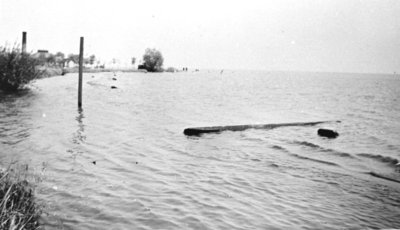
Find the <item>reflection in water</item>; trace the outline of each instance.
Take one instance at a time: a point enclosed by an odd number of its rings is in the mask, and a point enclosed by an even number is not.
[[[78,114],[75,119],[78,123],[77,130],[73,133],[72,142],[76,147],[72,149],[67,150],[68,153],[71,154],[72,157],[74,161],[76,160],[77,156],[83,153],[79,146],[85,142],[86,138],[86,137],[84,134],[85,130],[85,126],[83,122],[83,120],[85,117],[82,108],[78,108]]]
[[[31,111],[27,108],[31,107],[32,101],[35,101],[34,95],[29,89],[25,89],[14,93],[10,93],[0,92],[0,143],[5,145],[12,146],[17,144],[29,138],[32,127],[32,116]]]
[[[86,137],[84,134],[85,125],[83,123],[84,115],[83,110],[82,108],[78,108],[78,116],[76,117],[76,121],[78,121],[78,128],[76,132],[74,133],[73,138],[73,143],[75,144],[79,144],[83,143],[86,139]]]
[[[15,92],[10,92],[0,91],[0,103],[12,103],[20,99],[21,98],[27,97],[31,97],[33,95],[31,90],[29,88],[25,88]]]

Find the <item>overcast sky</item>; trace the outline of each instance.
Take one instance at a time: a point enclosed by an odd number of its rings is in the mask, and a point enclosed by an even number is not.
[[[134,1],[130,0],[68,0],[64,1],[52,0],[0,0],[0,45],[12,45],[16,42],[20,43],[23,30],[28,32],[28,50],[46,49],[52,52],[79,53],[79,36],[85,36],[85,55],[94,54],[106,62],[116,57],[123,63],[134,57],[141,58],[146,48],[155,48],[161,51],[165,60],[165,66],[181,67],[186,66],[196,68],[286,70],[345,72],[400,72],[400,0],[319,0],[233,1],[203,0],[199,1],[157,0]]]

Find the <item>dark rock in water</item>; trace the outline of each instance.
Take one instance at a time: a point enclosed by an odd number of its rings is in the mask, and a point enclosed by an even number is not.
[[[115,86],[111,86],[111,89],[117,89],[117,87]]]
[[[318,129],[318,135],[321,136],[329,138],[337,138],[335,137],[339,136],[338,132],[335,131],[330,129],[320,128],[322,129]]]
[[[113,81],[114,79],[114,81],[118,79],[114,78],[112,78]]]
[[[93,164],[96,165],[96,161],[92,161]]]

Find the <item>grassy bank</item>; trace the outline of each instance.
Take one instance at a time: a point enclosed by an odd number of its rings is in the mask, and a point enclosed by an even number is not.
[[[39,225],[39,220],[41,213],[41,209],[35,201],[34,193],[34,189],[30,182],[27,179],[27,169],[14,169],[10,168],[0,172],[0,229],[14,230],[25,229],[29,230],[34,229],[38,229]]]

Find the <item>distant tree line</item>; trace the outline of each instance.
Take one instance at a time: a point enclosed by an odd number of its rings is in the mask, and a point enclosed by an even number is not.
[[[64,67],[68,67],[71,62],[76,65],[79,63],[79,54],[69,54],[67,57],[63,52],[58,52],[53,54],[46,51],[40,50],[33,55],[38,61],[39,65],[52,66]],[[144,54],[142,59],[141,64],[138,65],[138,69],[144,69],[150,72],[164,72],[163,65],[164,59],[162,54],[159,50],[152,48],[154,49],[147,48]],[[103,66],[100,65],[100,61],[97,60],[95,55],[91,55],[83,60],[84,65],[88,65],[93,66],[97,68],[104,68],[104,64]],[[134,66],[136,62],[136,58],[132,56],[131,61],[132,66]],[[116,64],[117,60],[113,58],[111,63]],[[174,72],[170,70],[175,68],[171,67],[167,71]]]
[[[38,64],[41,65],[51,66],[66,67],[68,62],[72,61],[75,65],[79,63],[79,54],[70,54],[66,57],[64,53],[60,52],[53,54],[46,51],[41,51],[40,49],[37,53],[33,54],[33,57],[38,60]],[[97,64],[97,67],[99,67],[99,62],[96,62],[96,58],[95,55],[91,55],[83,60],[84,65],[93,65]]]

